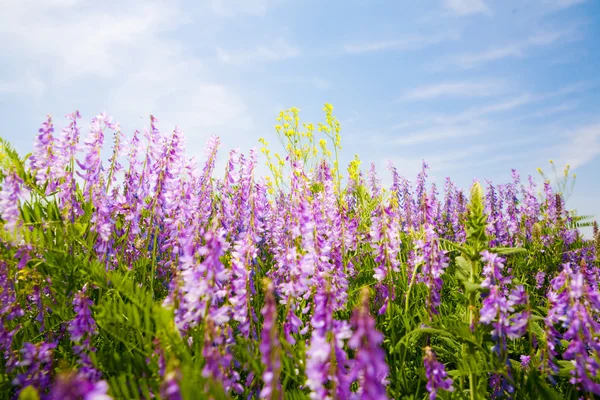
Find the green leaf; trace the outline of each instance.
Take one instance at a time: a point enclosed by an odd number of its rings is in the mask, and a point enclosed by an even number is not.
[[[40,398],[38,391],[32,386],[28,386],[22,390],[19,396],[19,400],[39,400]]]
[[[491,252],[501,255],[505,255],[523,253],[528,253],[527,249],[522,248],[518,247],[497,247],[491,249],[490,248]]]
[[[473,292],[480,291],[482,290],[482,288],[481,284],[474,283],[467,281],[463,281],[464,286],[465,288],[466,294],[469,294]]]

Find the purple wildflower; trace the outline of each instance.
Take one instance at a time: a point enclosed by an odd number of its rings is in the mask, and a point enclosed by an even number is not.
[[[563,354],[563,359],[572,360],[575,368],[571,371],[572,377],[569,381],[584,391],[600,395],[600,384],[596,379],[600,370],[600,365],[597,360],[600,356],[600,343],[597,338],[597,334],[600,330],[598,319],[600,312],[600,294],[597,289],[589,285],[582,272],[575,272],[568,263],[563,265],[563,269],[558,276],[551,281],[551,287],[548,292],[549,310],[546,318],[547,344],[547,355],[544,366],[552,373],[556,373],[558,369],[554,361],[558,345],[561,338],[569,343]],[[562,335],[555,326],[559,324],[565,330]]]
[[[13,233],[18,224],[20,215],[19,206],[20,197],[24,194],[23,182],[13,169],[6,175],[0,191],[0,216],[4,222],[4,229],[9,232]]]
[[[100,378],[100,372],[96,370],[90,358],[89,353],[93,353],[95,350],[91,345],[91,339],[97,332],[96,323],[91,314],[91,307],[94,303],[90,298],[86,296],[87,284],[75,295],[73,302],[75,317],[68,328],[71,340],[77,344],[73,348],[75,353],[79,356],[78,364],[80,365],[80,370],[78,375],[83,378],[95,381]]]
[[[50,388],[53,363],[53,351],[57,343],[47,343],[43,342],[36,344],[25,342],[20,350],[21,358],[11,358],[7,364],[7,369],[9,373],[16,369],[19,371],[11,383],[18,388],[18,394],[24,388],[28,386],[32,386],[40,392],[43,392]]]
[[[520,356],[521,364],[521,368],[523,369],[527,369],[529,366],[531,360],[531,356],[526,355],[522,355]]]
[[[260,393],[260,398],[265,399],[282,399],[283,393],[279,379],[279,375],[281,367],[280,353],[280,345],[278,337],[276,320],[277,316],[276,304],[273,292],[273,284],[268,280],[265,289],[265,304],[261,312],[264,317],[260,345],[261,360],[265,368],[262,377],[264,385]]]
[[[337,359],[338,355],[343,347],[342,339],[335,330],[332,303],[332,295],[329,289],[323,288],[314,297],[315,310],[311,320],[312,331],[306,364],[307,386],[311,390],[310,399],[321,399],[342,398],[344,393],[348,393],[350,389],[349,382],[339,380],[338,369],[344,370],[345,358]],[[335,388],[335,392],[330,393],[327,388],[329,381],[331,386]]]
[[[180,391],[179,382],[181,379],[180,375],[178,371],[172,371],[166,374],[163,384],[161,386],[161,397],[166,400],[182,400],[183,398]]]
[[[75,222],[75,218],[83,213],[80,202],[76,199],[76,190],[77,184],[75,180],[75,173],[74,169],[80,134],[79,126],[77,125],[77,121],[81,116],[78,111],[66,116],[70,121],[69,125],[62,130],[61,138],[58,143],[58,152],[56,162],[51,165],[51,174],[60,179],[58,190],[58,200],[63,212],[70,222]]]
[[[524,334],[529,316],[528,312],[522,312],[514,313],[516,307],[527,303],[527,294],[522,286],[516,286],[513,290],[509,292],[507,287],[511,282],[511,278],[502,276],[502,269],[504,268],[503,259],[496,254],[484,251],[481,256],[485,262],[484,271],[485,278],[481,285],[490,289],[490,294],[484,299],[482,308],[480,312],[480,321],[485,324],[493,324],[492,338],[499,341],[499,345],[505,346],[505,337],[513,338],[518,338]],[[499,353],[503,350],[498,347],[496,349]]]
[[[380,346],[383,340],[382,334],[375,329],[375,321],[369,314],[369,310],[368,289],[364,288],[361,294],[361,303],[353,313],[352,322],[352,327],[354,332],[348,343],[349,347],[356,351],[354,362],[351,373],[353,379],[358,378],[359,384],[359,389],[357,394],[351,398],[360,398],[364,400],[387,399],[386,387],[388,384],[387,378],[389,371],[385,358],[385,354]]]
[[[426,300],[430,317],[438,313],[438,308],[441,302],[441,290],[443,285],[443,281],[441,277],[448,265],[448,258],[445,251],[439,247],[438,235],[435,231],[435,220],[431,210],[433,210],[431,197],[423,197],[424,213],[426,221],[424,228],[425,237],[424,240],[417,240],[413,261],[415,266],[421,266],[419,281],[425,283],[428,289],[428,295]]]
[[[52,387],[49,398],[51,400],[110,400],[113,398],[107,394],[108,389],[108,385],[106,381],[102,381],[94,382],[84,378],[76,374],[66,374],[58,377]]]
[[[0,261],[0,356],[5,360],[9,358],[12,345],[13,338],[20,326],[14,321],[25,314],[17,301],[14,285],[13,281],[9,275],[8,266],[4,261]]]
[[[501,396],[505,392],[511,393],[515,390],[510,382],[510,366],[507,353],[507,338],[515,339],[520,337],[525,333],[529,318],[529,311],[516,312],[516,307],[527,303],[528,298],[523,286],[516,286],[510,291],[512,277],[504,277],[502,273],[504,266],[504,259],[493,253],[484,250],[481,254],[485,264],[483,273],[485,278],[481,285],[485,288],[489,288],[491,292],[485,297],[480,313],[480,322],[492,326],[491,336],[496,343],[493,349],[501,361],[507,364],[508,370],[508,377],[493,373],[490,384],[494,389],[494,398]]]
[[[52,122],[52,117],[48,114],[47,120],[43,122],[34,143],[34,150],[32,155],[29,159],[29,161],[32,171],[35,175],[36,182],[40,185],[48,184],[47,193],[53,192],[55,183],[50,174],[52,164],[55,160],[55,156],[53,151],[54,141],[53,135],[54,129]]]
[[[535,278],[536,284],[535,288],[537,289],[541,289],[543,287],[545,280],[546,274],[544,271],[540,271],[536,274]]]
[[[430,392],[429,399],[434,400],[437,398],[437,391],[442,390],[453,392],[454,388],[452,379],[447,377],[447,373],[443,364],[439,362],[430,347],[426,347],[425,350],[424,363],[427,382],[426,389]]]
[[[239,323],[239,331],[247,338],[250,333],[250,325],[249,312],[250,306],[248,289],[250,284],[249,279],[250,272],[247,267],[252,263],[256,256],[257,251],[252,242],[251,235],[247,234],[235,244],[231,262],[233,279],[232,284],[233,295],[229,300],[233,307],[233,319]]]

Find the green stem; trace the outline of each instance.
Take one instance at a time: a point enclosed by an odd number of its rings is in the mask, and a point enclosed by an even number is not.
[[[411,277],[411,279],[406,293],[405,308],[405,314],[409,313],[408,312],[409,300],[410,293],[415,281],[418,265],[415,265],[412,272]]]
[[[154,280],[156,264],[156,250],[157,246],[158,230],[158,226],[155,230],[154,235],[153,250],[152,259],[152,263],[150,281],[150,291],[152,295],[153,299],[154,297]]]

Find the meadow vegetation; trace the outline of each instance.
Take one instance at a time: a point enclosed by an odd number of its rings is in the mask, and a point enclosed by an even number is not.
[[[399,175],[394,165],[379,173],[373,165],[363,170],[358,156],[346,167],[340,165],[341,127],[327,103],[324,124],[301,124],[298,109],[282,111],[275,127],[284,152],[279,154],[261,138],[269,176],[257,176],[257,152],[218,154],[228,160],[225,171],[215,171],[220,139],[211,136],[200,164],[186,154],[182,130],[160,131],[158,120],[151,116],[148,128],[128,136],[103,112],[85,127],[78,112],[68,115],[69,123],[58,133],[50,116],[41,125],[31,154],[22,157],[4,140],[0,153],[0,398],[39,399],[388,399],[590,399],[600,396],[600,234],[594,222],[594,238],[584,238],[579,229],[593,224],[565,207],[566,184],[541,183],[513,171],[509,183],[478,181],[462,190],[448,177],[440,188],[427,180],[427,163],[413,181]],[[382,173],[391,177],[391,187],[381,186]]]

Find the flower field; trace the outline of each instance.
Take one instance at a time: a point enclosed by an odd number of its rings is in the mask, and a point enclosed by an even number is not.
[[[0,398],[13,399],[453,399],[591,399],[600,396],[600,234],[595,223],[593,237],[585,239],[578,229],[593,224],[569,211],[560,192],[548,182],[539,185],[513,170],[510,183],[474,182],[470,188],[459,189],[448,177],[440,188],[427,180],[427,163],[417,177],[404,178],[391,163],[387,171],[361,168],[358,156],[347,167],[339,164],[341,147],[340,125],[326,104],[324,124],[301,124],[297,108],[280,113],[276,130],[284,151],[277,155],[262,138],[262,152],[220,154],[217,136],[206,142],[204,158],[197,161],[186,155],[182,130],[163,131],[153,116],[147,128],[127,136],[105,113],[84,124],[78,112],[68,115],[69,125],[57,130],[50,116],[42,123],[29,156],[21,157],[3,140],[0,155]],[[259,154],[265,161],[269,175],[258,174]],[[227,160],[224,172],[215,168],[217,157]],[[384,176],[391,178],[389,188],[380,184]]]

